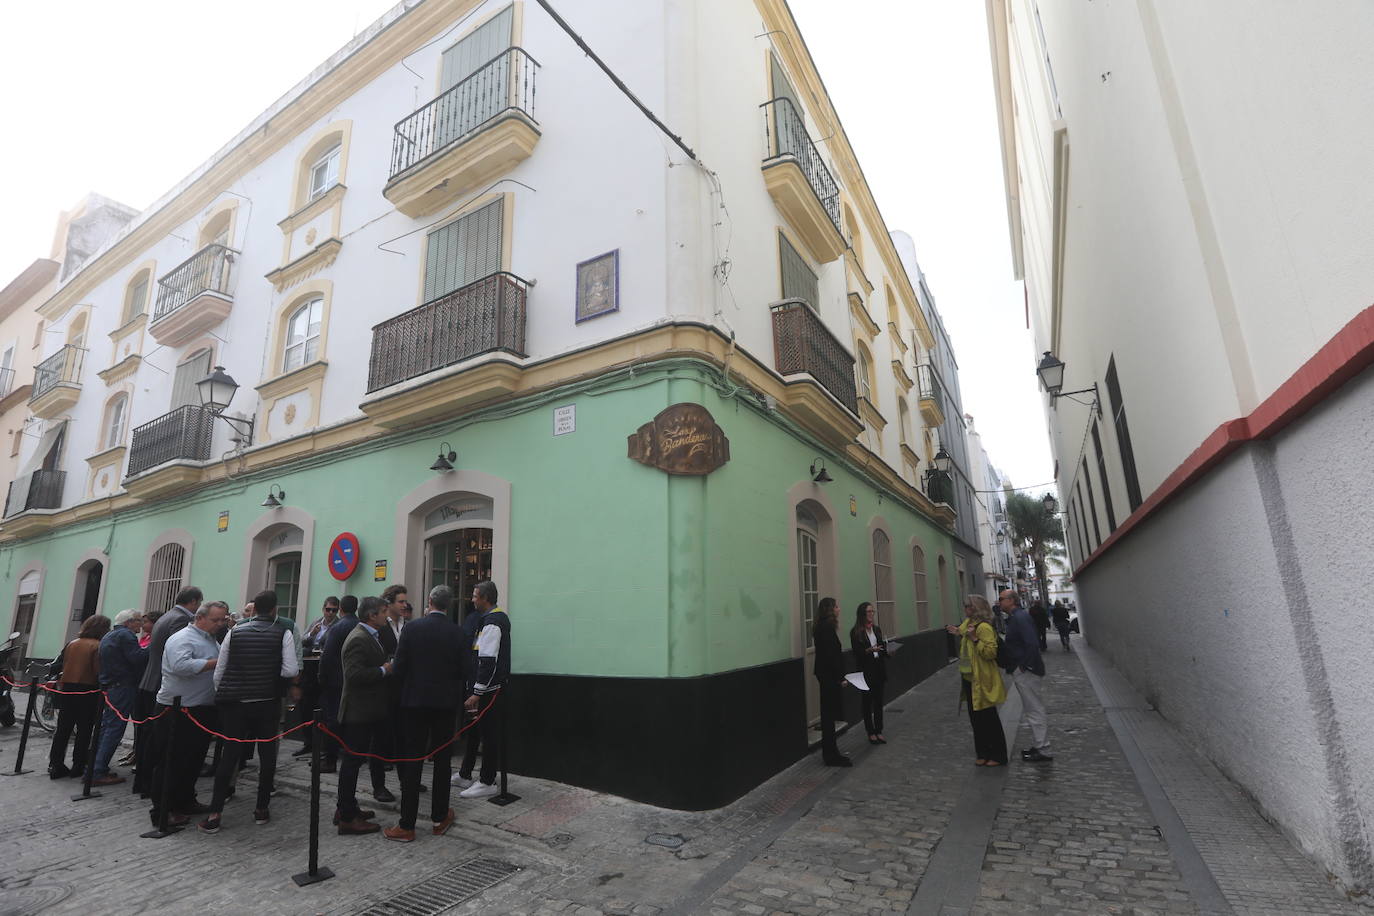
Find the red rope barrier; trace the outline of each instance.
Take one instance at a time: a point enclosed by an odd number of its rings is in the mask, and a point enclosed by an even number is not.
[[[492,693],[492,699],[469,723],[458,730],[453,736],[433,749],[426,755],[418,757],[390,758],[368,752],[356,751],[349,747],[340,736],[335,733],[322,723],[318,725],[321,731],[338,742],[341,748],[350,755],[374,759],[385,762],[396,763],[422,762],[431,758],[437,753],[452,744],[465,732],[478,723],[481,719],[493,706],[500,688]]]
[[[181,711],[201,730],[217,738],[243,744],[269,743],[285,737],[303,728],[309,727],[313,722],[308,720],[296,725],[277,735],[266,738],[237,738],[222,734],[207,727],[194,717],[188,708],[183,707]]]
[[[100,688],[74,691],[70,690],[64,690],[40,682],[37,686],[41,689],[48,692],[63,695],[87,695],[105,692]],[[28,683],[17,683],[11,680],[7,677],[0,676],[0,680],[3,680],[13,688],[28,687]]]
[[[170,707],[164,709],[155,715],[142,719],[135,719],[122,713],[110,700],[107,693],[103,693],[102,698],[107,706],[115,713],[117,717],[126,723],[130,723],[136,726],[145,724],[155,720],[166,714]]]

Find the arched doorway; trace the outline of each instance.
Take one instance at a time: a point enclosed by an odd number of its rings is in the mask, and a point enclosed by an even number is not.
[[[63,645],[74,638],[81,625],[85,620],[101,611],[103,602],[103,590],[106,556],[102,553],[93,556],[89,554],[79,562],[74,579],[70,613]]]
[[[794,641],[794,656],[802,661],[801,670],[805,708],[806,740],[810,743],[812,727],[819,724],[819,688],[814,676],[814,639],[812,633],[819,601],[826,597],[840,598],[838,587],[838,567],[834,525],[835,515],[820,487],[809,479],[793,486],[788,492],[787,541],[790,547],[791,588],[791,623]]]
[[[277,595],[277,615],[304,625],[308,622],[310,570],[308,560],[312,555],[314,519],[303,510],[290,506],[283,506],[265,511],[247,530],[247,554],[243,568],[242,590],[245,602],[260,590],[271,590]]]
[[[479,494],[454,493],[452,499],[436,507],[426,514],[424,521],[426,575],[424,593],[438,585],[448,586],[453,592],[454,602],[450,617],[459,623],[472,609],[470,596],[474,585],[492,577],[494,554],[493,501]]]

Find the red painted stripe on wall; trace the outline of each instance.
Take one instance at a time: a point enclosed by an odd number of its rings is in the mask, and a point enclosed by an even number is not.
[[[1363,310],[1249,415],[1223,423],[1200,444],[1127,519],[1074,570],[1075,577],[1123,539],[1161,508],[1203,477],[1233,452],[1248,442],[1272,437],[1303,416],[1374,362],[1374,305]]]

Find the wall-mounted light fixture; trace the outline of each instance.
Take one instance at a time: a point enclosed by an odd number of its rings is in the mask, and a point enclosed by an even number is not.
[[[827,472],[824,459],[817,455],[810,467],[813,482],[820,483],[825,483],[832,482],[833,478]]]
[[[254,420],[228,416],[223,413],[231,402],[239,386],[224,370],[223,366],[214,366],[210,375],[196,383],[202,406],[231,427],[237,433],[233,440],[241,445],[251,445],[254,428]]]
[[[1063,393],[1065,363],[1053,356],[1050,351],[1045,351],[1036,371],[1041,383],[1053,401],[1063,397],[1068,397],[1078,403],[1086,403],[1073,398],[1072,395],[1088,393],[1092,393],[1093,401],[1087,405],[1095,410],[1099,418],[1101,417],[1101,405],[1098,388],[1095,382],[1092,387]]]
[[[452,463],[457,457],[456,453],[448,442],[442,442],[440,448],[437,458],[434,463],[430,466],[430,470],[438,472],[446,472],[455,469]]]
[[[933,458],[933,462],[937,470],[945,474],[949,473],[952,463],[952,458],[942,445]]]
[[[1058,504],[1057,500],[1053,494],[1047,492],[1043,498],[1043,504],[1046,515],[1053,515],[1057,513],[1058,509]]]
[[[269,493],[267,497],[260,506],[273,509],[280,507],[285,502],[286,495],[285,491],[275,484],[272,484],[269,489]]]

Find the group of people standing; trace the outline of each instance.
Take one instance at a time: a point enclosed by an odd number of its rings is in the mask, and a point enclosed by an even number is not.
[[[104,692],[109,701],[93,772],[95,785],[110,785],[126,781],[108,767],[131,715],[154,718],[136,730],[134,791],[152,800],[151,821],[183,827],[197,814],[201,832],[218,833],[225,804],[255,751],[260,765],[253,821],[269,823],[284,699],[299,700],[303,649],[319,650],[322,722],[315,723],[342,742],[335,824],[343,836],[382,832],[390,841],[413,842],[421,792],[430,791],[433,833],[440,836],[452,827],[451,787],[468,799],[494,795],[502,745],[498,738],[503,707],[494,701],[510,674],[511,629],[494,584],[485,580],[472,589],[471,610],[460,625],[449,618],[454,596],[446,585],[431,589],[425,615],[410,621],[398,611],[409,608],[404,585],[390,586],[382,596],[328,598],[323,616],[299,640],[294,621],[278,616],[275,591],[259,592],[239,616],[231,616],[226,602],[206,602],[199,587],[182,588],[173,607],[150,625],[140,610],[121,611],[113,621],[99,614],[88,619],[62,653],[59,720],[48,762],[53,780],[82,771]],[[396,759],[401,781],[400,821],[384,831],[358,803],[355,782],[365,754],[369,756],[374,798],[387,803],[397,800],[386,788],[383,757]],[[208,729],[222,734],[212,768],[215,779],[209,805],[196,799],[196,779],[203,774],[212,739]],[[473,718],[459,772],[451,775],[453,739],[463,713]],[[433,791],[421,786],[424,759],[433,759]],[[65,765],[67,744],[76,735],[71,769]],[[479,750],[483,759],[479,779],[472,779]],[[194,723],[172,712],[178,702]]]
[[[812,635],[815,653],[814,674],[819,682],[823,761],[826,765],[844,767],[853,765],[851,759],[839,751],[836,739],[835,722],[841,716],[842,688],[847,682],[843,648],[838,633],[838,604],[834,598],[825,597],[819,602]],[[864,601],[856,607],[854,623],[849,632],[851,649],[858,672],[862,674],[867,690],[861,690],[861,706],[869,743],[875,745],[888,743],[883,735],[883,707],[888,643],[875,620],[876,610],[872,602]]]

